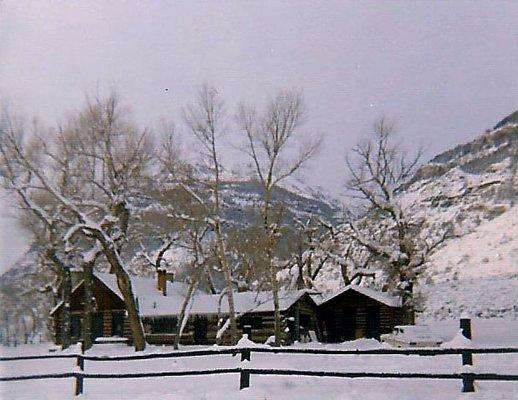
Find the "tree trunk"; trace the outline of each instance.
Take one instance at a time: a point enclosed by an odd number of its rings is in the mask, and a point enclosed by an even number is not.
[[[281,323],[281,319],[279,301],[279,289],[278,282],[276,274],[277,274],[276,267],[270,262],[271,282],[271,286],[273,296],[274,308],[274,323],[275,345],[280,347],[282,336]]]
[[[92,321],[93,307],[92,300],[93,296],[92,287],[92,276],[93,268],[91,264],[85,263],[83,266],[83,286],[84,290],[83,309],[82,334],[83,340],[83,349],[86,351],[92,347]]]
[[[71,277],[71,273],[69,268],[65,268],[62,270],[63,276],[62,291],[62,295],[63,307],[61,313],[61,329],[60,333],[62,350],[70,347],[70,323],[71,319],[70,314],[70,306],[72,286]]]
[[[133,293],[130,279],[128,273],[121,268],[116,268],[115,272],[119,289],[122,293],[128,316],[135,351],[141,351],[145,350],[146,344],[144,330]]]
[[[234,294],[231,275],[230,268],[227,261],[225,251],[223,240],[219,223],[217,223],[215,230],[218,250],[219,256],[218,254],[223,271],[227,293],[227,297],[229,308],[230,331],[231,337],[231,345],[236,344],[238,339],[237,328],[236,316],[235,315]]]
[[[280,312],[279,299],[279,284],[277,278],[277,270],[273,262],[273,255],[274,239],[275,232],[273,232],[270,226],[269,216],[271,193],[267,186],[263,187],[264,193],[263,201],[264,201],[262,213],[263,221],[263,225],[267,241],[266,251],[268,263],[269,263],[268,267],[270,274],[270,283],[273,297],[274,309],[274,325],[275,345],[280,346],[282,338],[281,324],[282,325]]]
[[[343,263],[341,263],[340,266],[341,275],[345,286],[347,286],[351,283],[350,282],[347,271],[347,265],[346,265]]]
[[[174,342],[174,350],[178,350],[180,342],[184,327],[183,321],[185,317],[187,308],[190,302],[195,290],[197,283],[197,281],[193,279],[190,283],[188,287],[188,291],[186,296],[183,301],[181,309],[177,323],[177,327]]]
[[[117,253],[112,244],[106,242],[100,234],[97,238],[103,246],[103,251],[109,263],[117,278],[118,287],[122,294],[126,309],[132,335],[135,351],[143,351],[146,346],[144,330],[133,293],[130,277],[121,264],[121,261]]]
[[[407,283],[407,287],[402,291],[403,315],[403,324],[408,325],[415,325],[415,310],[413,294],[413,283]]]

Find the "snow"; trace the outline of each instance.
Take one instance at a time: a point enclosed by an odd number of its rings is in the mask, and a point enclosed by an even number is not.
[[[459,330],[455,336],[449,341],[445,342],[441,344],[441,347],[446,348],[471,348],[473,347],[472,342],[471,340],[466,338],[462,333],[462,330]]]
[[[248,336],[248,334],[243,334],[243,335],[236,345],[237,348],[248,348],[257,346],[257,344],[249,339]]]
[[[139,296],[140,313],[144,316],[177,315],[180,313],[181,305],[184,297],[176,294],[169,295],[169,290],[167,296],[162,296],[157,294],[151,295]],[[234,304],[236,313],[244,313],[253,311],[260,312],[273,311],[273,295],[269,292],[234,292]],[[212,295],[199,292],[191,299],[191,314],[201,314],[206,315],[217,314],[219,294]],[[307,291],[287,291],[281,290],[279,294],[280,311],[284,311],[290,307]],[[221,312],[228,315],[228,302],[222,300],[221,305]]]
[[[483,222],[470,233],[459,238],[451,240],[431,257],[427,270],[428,280],[420,285],[420,292],[426,297],[426,306],[421,320],[436,320],[467,313],[472,316],[489,317],[517,317],[518,306],[516,301],[517,295],[518,261],[518,204],[501,215],[489,221]]]
[[[380,400],[448,400],[452,399],[475,400],[511,400],[518,396],[518,384],[514,382],[498,382],[484,381],[476,382],[476,393],[461,393],[461,380],[415,379],[330,378],[291,376],[264,376],[252,374],[250,378],[250,388],[239,391],[239,373],[221,375],[190,376],[180,377],[107,380],[88,378],[84,380],[84,393],[79,399],[120,399],[129,398],[139,400],[155,398],[182,400],[223,399],[227,400],[262,399],[311,400],[321,398],[331,399]],[[252,353],[250,361],[242,364],[239,356],[223,355],[153,359],[133,361],[85,361],[85,373],[130,373],[168,371],[206,370],[243,367],[264,369],[269,368],[308,371],[458,373],[463,371],[460,355],[427,357],[396,355],[325,355]],[[60,400],[73,398],[74,378],[65,379],[11,382],[0,382],[0,396],[3,400],[26,399],[45,399]],[[60,359],[0,362],[0,376],[12,376],[56,372],[70,372],[76,370],[76,359]],[[502,337],[511,339],[514,346],[518,346],[518,336],[512,336],[518,329],[518,321],[494,320],[492,324],[481,324],[476,320],[473,326],[474,345],[479,337],[497,346]],[[479,373],[487,372],[513,374],[518,373],[518,354],[475,354],[472,371]],[[325,344],[317,343],[297,344],[297,348],[342,349],[369,349],[383,347],[380,343],[372,339],[363,339],[339,344]],[[123,344],[95,345],[86,355],[99,356],[131,355],[135,354],[132,348]],[[2,356],[18,354],[48,354],[48,346],[27,345],[16,348],[0,348]],[[171,347],[159,346],[147,346],[146,353],[167,353],[173,351]],[[237,346],[252,347],[247,337],[243,337]],[[433,330],[444,331],[445,326],[442,322],[435,326],[429,326]],[[204,347],[182,346],[180,351]],[[216,350],[227,348],[219,346],[206,347]],[[64,353],[77,353],[78,349],[74,348]],[[458,326],[458,321],[447,321],[453,326]],[[451,334],[456,332],[445,329]]]
[[[230,318],[227,318],[225,322],[217,332],[216,335],[216,339],[221,339],[221,338],[226,330],[227,330],[230,325]]]
[[[432,256],[430,261],[434,266],[434,272],[443,272],[458,264],[458,278],[477,278],[510,273],[518,273],[518,204],[508,211],[492,220],[482,224],[472,232],[460,238],[452,240],[444,247]]]

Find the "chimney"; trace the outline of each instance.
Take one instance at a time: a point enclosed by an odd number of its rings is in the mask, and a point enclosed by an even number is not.
[[[81,268],[72,268],[70,269],[71,275],[71,281],[72,287],[75,287],[83,278],[83,269]]]
[[[167,296],[167,274],[165,270],[159,269],[157,271],[157,289],[162,292],[163,296]]]

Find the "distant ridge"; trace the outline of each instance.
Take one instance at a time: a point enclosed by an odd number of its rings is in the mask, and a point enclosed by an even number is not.
[[[518,124],[518,110],[517,110],[503,119],[495,125],[494,129],[497,129],[503,126],[511,123],[515,123]]]

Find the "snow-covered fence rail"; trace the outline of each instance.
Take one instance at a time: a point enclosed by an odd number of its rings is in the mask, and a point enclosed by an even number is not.
[[[507,375],[487,373],[453,373],[449,374],[419,373],[360,372],[344,372],[322,371],[305,370],[267,369],[241,368],[240,389],[250,387],[250,374],[265,375],[278,375],[307,376],[330,377],[355,378],[383,378],[402,379],[406,378],[429,379],[453,379],[458,380],[462,379],[463,383],[463,392],[474,391],[472,390],[466,390],[467,386],[473,388],[473,384],[475,380],[512,381],[518,381],[518,375]]]
[[[79,356],[76,354],[74,354],[70,353],[72,354],[53,355],[49,354],[50,355],[25,356],[16,356],[4,357],[0,357],[0,361],[13,361],[28,360],[49,359],[61,359],[72,358],[76,358]]]
[[[4,357],[0,357],[0,361],[30,360],[68,358],[76,358],[79,371],[74,372],[6,377],[0,377],[0,381],[15,381],[39,379],[75,378],[75,394],[78,395],[84,392],[84,379],[118,379],[187,376],[240,373],[240,390],[250,386],[250,375],[309,376],[353,378],[432,379],[446,379],[463,380],[463,392],[474,392],[474,380],[511,381],[518,381],[518,375],[490,373],[473,373],[469,372],[455,373],[410,373],[388,372],[344,372],[305,370],[275,369],[268,368],[264,369],[243,367],[200,370],[146,372],[142,373],[115,373],[105,374],[84,372],[85,366],[85,361],[94,362],[126,361],[165,358],[190,357],[222,355],[241,355],[241,361],[250,360],[253,353],[324,355],[394,355],[434,356],[449,355],[461,355],[464,363],[466,353],[475,354],[501,354],[518,353],[518,348],[463,348],[459,349],[449,348],[395,349],[377,349],[355,350],[291,348],[254,346],[184,351],[178,351],[167,353],[141,354],[126,356],[93,356],[78,354]]]

